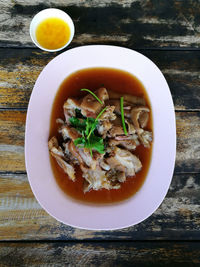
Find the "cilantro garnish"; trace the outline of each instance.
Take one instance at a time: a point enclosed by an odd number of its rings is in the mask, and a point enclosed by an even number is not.
[[[99,122],[98,120],[102,114],[106,109],[106,107],[97,115],[96,119],[89,117],[79,118],[75,117],[71,117],[69,120],[70,124],[79,132],[80,132],[82,136],[74,140],[74,145],[80,147],[89,149],[90,151],[91,157],[92,155],[92,150],[96,150],[98,152],[102,154],[105,152],[104,149],[104,142],[102,137],[96,135],[95,132],[97,126]]]
[[[76,117],[71,117],[69,120],[70,123],[72,127],[74,127],[77,131],[81,132],[85,129],[86,125],[86,120],[84,119],[80,119]]]
[[[96,127],[98,123],[98,120],[106,109],[106,106],[98,115],[95,120],[92,126],[91,127],[90,131],[87,137],[87,139],[89,139],[91,134],[94,130]]]

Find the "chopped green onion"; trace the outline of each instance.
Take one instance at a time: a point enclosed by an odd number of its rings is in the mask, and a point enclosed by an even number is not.
[[[106,106],[98,115],[95,120],[94,125],[96,128],[96,124],[95,124],[99,118],[100,118],[103,113],[103,111],[104,113],[107,108]],[[87,137],[88,140],[90,136],[94,129],[94,127],[91,127],[91,129]]]
[[[103,103],[96,95],[97,94],[95,94],[91,91],[88,89],[84,89],[86,88],[82,89],[81,90],[81,91],[85,91],[90,93],[100,104],[104,104]]]
[[[91,157],[92,159],[93,157],[92,148],[90,142],[90,140],[88,140],[89,148],[90,153]]]
[[[95,120],[96,121],[100,118],[103,113],[103,111],[104,113],[107,108],[106,106],[98,115]]]
[[[122,96],[120,99],[120,104],[121,114],[122,124],[125,135],[129,134],[127,132],[127,131],[125,123],[124,114],[123,100],[124,100]]]

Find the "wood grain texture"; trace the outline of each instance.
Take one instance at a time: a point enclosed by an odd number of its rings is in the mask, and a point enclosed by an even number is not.
[[[31,49],[0,49],[0,108],[27,108],[28,102],[35,82],[39,74],[47,63],[58,54],[54,53],[53,54]],[[200,110],[200,51],[139,51],[141,52],[155,62],[162,71],[166,78],[170,88],[173,98],[176,110]]]
[[[200,193],[200,174],[180,174],[174,175],[168,194],[159,208],[153,215],[143,222],[135,226],[115,231],[90,231],[69,227],[57,221],[48,215],[39,205],[33,195],[28,182],[26,174],[0,174],[0,240],[7,240],[200,240],[200,201],[199,197]]]
[[[199,137],[200,131],[200,113],[194,112],[188,112],[190,113],[182,112],[177,112],[176,115],[177,140],[177,149],[176,162],[175,171],[178,172],[200,172],[200,135]]]
[[[200,129],[200,0],[173,0],[165,1],[149,0],[145,1],[135,0],[67,0],[33,0],[0,0],[0,136],[0,266],[116,266],[200,266]],[[167,195],[163,202],[153,215],[138,225],[120,230],[112,231],[92,231],[82,230],[65,225],[50,217],[41,207],[36,200],[30,188],[25,170],[24,157],[24,136],[26,113],[28,103],[35,81],[45,65],[59,53],[47,53],[37,49],[31,41],[29,34],[29,24],[34,15],[39,11],[49,7],[54,7],[62,9],[70,15],[75,23],[76,33],[69,48],[90,44],[112,44],[138,50],[155,62],[166,78],[172,94],[176,110],[177,134],[177,152],[175,173]]]
[[[79,267],[90,266],[94,267],[99,266],[105,267],[110,266],[187,266],[196,266],[200,264],[200,243],[188,243],[184,242],[178,243],[162,242],[164,243],[154,242],[148,243],[140,242],[106,243],[72,243],[28,243],[16,244],[2,243],[0,246],[0,259],[2,267],[11,266],[75,266]]]
[[[25,172],[24,155],[24,137],[25,121],[26,111],[20,110],[0,110],[0,163],[0,171],[11,172],[19,171],[21,172]],[[175,172],[200,172],[200,112],[176,112],[177,128],[177,148],[176,165]]]
[[[175,0],[164,1],[150,0],[145,1],[135,0],[110,1],[106,0],[96,1],[83,0],[67,1],[60,0],[55,1],[49,0],[44,2],[40,0],[32,1],[8,1],[0,0],[0,7],[1,12],[0,21],[0,45],[6,47],[34,47],[29,36],[29,25],[33,16],[42,9],[54,7],[64,10],[71,16],[75,24],[76,34],[73,41],[73,45],[78,45],[98,43],[122,45],[134,48],[173,48],[190,47],[199,48],[200,42],[200,29],[199,25],[200,13],[200,4],[198,0],[179,1]]]
[[[24,137],[25,125],[26,111],[9,110],[9,111],[5,110],[1,110],[0,113],[0,171],[25,171],[24,154]]]

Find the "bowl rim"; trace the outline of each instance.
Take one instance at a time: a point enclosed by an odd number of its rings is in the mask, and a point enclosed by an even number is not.
[[[171,182],[174,169],[176,152],[176,132],[175,115],[172,97],[170,93],[168,85],[163,75],[156,65],[148,58],[140,53],[130,49],[116,46],[100,45],[88,45],[71,49],[59,55],[48,63],[40,74],[35,84],[33,91],[31,95],[26,118],[25,143],[25,161],[29,182],[32,190],[36,198],[42,207],[53,217],[65,224],[82,229],[93,230],[117,230],[137,224],[151,216],[160,205],[165,198]],[[110,226],[106,220],[106,222],[92,223],[87,224],[87,221],[82,223],[68,219],[67,221],[62,216],[58,216],[56,209],[48,206],[48,202],[41,196],[42,192],[40,188],[36,184],[33,177],[34,175],[34,167],[30,164],[37,166],[31,159],[30,142],[32,139],[30,131],[32,113],[36,111],[33,103],[37,97],[36,90],[38,94],[41,80],[45,77],[46,73],[48,73],[48,69],[54,67],[61,60],[66,57],[74,58],[78,52],[82,54],[89,53],[91,57],[95,52],[101,53],[105,52],[108,57],[113,53],[119,56],[125,54],[130,57],[141,58],[145,61],[147,65],[152,66],[151,70],[145,70],[145,72],[156,72],[160,80],[163,84],[163,91],[165,99],[162,103],[158,103],[159,108],[163,109],[160,104],[164,104],[168,103],[169,110],[168,108],[166,115],[170,120],[171,126],[170,124],[171,133],[165,134],[165,137],[171,138],[171,144],[163,145],[167,151],[167,155],[170,155],[169,162],[163,164],[161,157],[159,164],[164,168],[167,166],[170,168],[165,170],[164,176],[168,175],[160,193],[160,198],[152,201],[152,206],[150,211],[144,208],[145,210],[144,214],[138,211],[138,216],[134,221],[127,220],[126,223],[123,219],[118,226],[115,222]],[[116,218],[116,209],[123,211],[121,207],[129,204],[129,206],[133,207],[133,198],[135,202],[136,196],[141,195],[142,189],[144,186],[150,175],[150,170],[149,171],[143,185],[137,193],[132,198],[122,202],[97,206],[92,204],[92,205],[85,203],[83,204],[79,202],[73,203],[72,207],[80,211],[81,211],[80,206],[85,208],[87,211],[97,209],[99,213],[95,216],[109,216],[110,207],[112,207],[112,211]],[[149,97],[152,109],[153,126],[155,121],[154,113],[155,113],[151,98],[143,80],[141,80],[135,73],[131,73],[134,75],[140,80],[146,89]],[[152,152],[152,161],[155,155],[155,139],[154,142]],[[67,209],[71,212],[70,206],[71,203],[67,197],[68,204]],[[78,68],[79,64],[76,64],[77,70],[82,68]],[[63,199],[59,202],[63,204]],[[149,169],[151,168],[152,162],[151,162]],[[84,218],[83,214],[81,213],[82,218]],[[126,71],[126,69],[118,68]],[[130,205],[130,201],[132,201],[132,205]],[[154,131],[154,138],[156,137]],[[73,71],[68,74],[74,73]],[[90,67],[96,67],[95,65]],[[129,63],[125,61],[125,63]]]

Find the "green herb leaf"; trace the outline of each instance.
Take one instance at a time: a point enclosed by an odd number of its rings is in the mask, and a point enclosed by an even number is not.
[[[86,135],[88,140],[89,140],[90,136],[94,131],[95,130],[98,123],[98,121],[96,121],[90,126],[89,130]]]
[[[96,126],[97,126],[99,122],[98,120],[106,109],[106,106],[98,115],[96,118],[96,119],[89,117],[81,119],[75,117],[71,117],[69,120],[72,126],[78,131],[82,134],[82,136],[74,140],[75,147],[76,146],[83,148],[86,148],[90,150],[90,154],[92,158],[93,154],[92,151],[95,150],[99,153],[103,154],[104,152],[105,154],[104,147],[104,141],[102,137],[96,136],[94,130],[95,132]]]
[[[101,111],[98,115],[95,120],[96,121],[100,118],[104,111],[105,112],[107,108],[106,106],[102,111],[101,109]]]
[[[85,91],[90,93],[100,104],[104,104],[103,103],[96,95],[97,94],[95,94],[91,91],[88,89],[84,89],[86,88],[82,89],[81,90],[81,91]]]
[[[75,117],[71,117],[69,120],[69,121],[72,126],[73,127],[80,132],[83,132],[81,131],[85,130],[86,124],[86,119],[80,119]]]
[[[85,138],[83,137],[81,137],[74,140],[74,142],[75,146],[84,147],[85,145]]]
[[[90,143],[93,149],[94,150],[95,150],[101,154],[105,153],[104,149],[104,145],[103,138],[97,136],[96,137],[93,133],[90,138]]]
[[[90,140],[88,140],[88,142],[90,149],[89,147],[91,157],[93,157],[93,154],[90,142]]]
[[[120,100],[120,104],[121,114],[122,124],[125,135],[129,134],[127,132],[127,131],[125,123],[124,112],[123,101],[123,97],[121,97]]]
[[[95,120],[88,135],[87,138],[88,139],[89,139],[91,134],[95,129],[98,123],[98,120],[106,109],[108,107],[105,107],[98,115]]]
[[[88,136],[92,128],[93,129],[94,128],[95,129],[98,122],[95,122],[95,119],[90,117],[87,117],[86,124],[86,126],[85,135]]]

